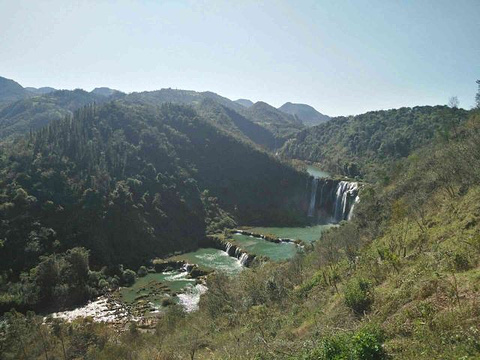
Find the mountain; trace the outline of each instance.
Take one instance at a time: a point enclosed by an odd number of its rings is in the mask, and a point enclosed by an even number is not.
[[[247,108],[251,107],[254,103],[250,100],[246,99],[238,99],[234,101],[234,102],[243,106]]]
[[[30,97],[32,95],[28,91],[21,86],[21,85],[14,81],[0,76],[0,105],[9,103],[26,98]]]
[[[106,97],[99,95],[92,94],[80,89],[72,90],[60,90],[52,92],[42,96],[35,96],[16,101],[7,105],[0,109],[0,138],[4,138],[13,135],[19,135],[32,130],[38,129],[56,120],[61,119],[72,114],[76,110],[84,106],[95,102],[99,104],[108,101]]]
[[[282,146],[285,141],[305,127],[299,118],[278,110],[262,101],[248,107],[212,92],[198,92],[189,90],[165,89],[127,94],[106,87],[96,88],[89,93],[81,89],[52,91],[52,88],[29,88],[28,92],[18,84],[10,80],[5,82],[11,88],[5,92],[9,94],[8,100],[0,110],[0,138],[17,135],[43,127],[50,122],[70,115],[76,110],[83,106],[94,103],[100,104],[109,101],[116,101],[121,100],[126,103],[159,106],[166,103],[189,105],[200,111],[207,120],[233,135],[266,149],[273,150]]]
[[[255,144],[265,149],[275,149],[276,140],[275,136],[268,130],[245,116],[227,106],[221,104],[210,98],[202,101],[196,108],[203,117],[225,131],[245,141],[251,142],[252,145]]]
[[[277,109],[281,111],[297,117],[301,120],[304,125],[309,126],[314,126],[328,121],[330,118],[329,116],[322,114],[312,107],[306,104],[296,104],[288,102]]]
[[[216,120],[217,125],[228,131],[232,131],[232,126],[248,127],[252,130],[251,123],[257,124],[264,129],[257,128],[258,136],[251,136],[253,132],[245,136],[259,145],[271,149],[278,148],[291,136],[304,128],[303,124],[299,120],[288,114],[286,114],[263,102],[258,102],[248,108],[215,93],[211,92],[198,92],[187,90],[165,89],[154,91],[128,94],[125,98],[125,101],[133,103],[140,103],[152,105],[156,105],[164,103],[173,103],[190,105],[196,108],[204,106],[203,111],[205,111],[205,101],[211,105],[211,101],[221,105],[224,109],[228,109],[229,116],[235,118],[236,121],[230,119],[228,123]],[[233,132],[245,134],[246,129],[237,128]],[[217,116],[212,114],[214,119]],[[206,118],[210,118],[204,113]],[[271,134],[266,134],[265,130]]]
[[[207,228],[219,230],[239,224],[261,225],[270,224],[301,224],[306,221],[305,209],[307,176],[248,143],[220,129],[189,106],[170,104],[154,106],[119,100],[101,105],[90,105],[75,112],[73,117],[50,122],[47,126],[3,147],[0,199],[0,239],[7,238],[0,253],[0,273],[12,271],[12,282],[22,272],[34,269],[45,256],[68,252],[80,246],[90,251],[92,263],[96,267],[124,265],[136,268],[153,257],[196,248],[206,235]],[[52,301],[52,293],[41,289],[32,306],[45,305]],[[70,99],[71,92],[56,92],[58,104],[66,105],[60,99]],[[206,207],[217,209],[215,217],[207,219]],[[93,94],[76,90],[78,96],[87,98]]]
[[[118,93],[122,93],[120,91],[106,87],[97,87],[91,91],[92,94],[99,95],[107,97],[109,97]]]
[[[298,119],[291,115],[280,111],[267,103],[259,101],[247,109],[242,112],[248,116],[248,117],[258,124],[269,130],[278,140],[277,146],[279,147],[291,136],[304,129],[304,125]]]
[[[467,119],[469,114],[466,110],[441,106],[421,106],[412,108],[404,108],[381,111],[374,111],[355,116],[334,118],[325,123],[303,130],[285,144],[280,153],[287,158],[304,160],[319,163],[328,171],[335,174],[344,174],[350,176],[367,176],[377,178],[399,159],[409,156],[411,152],[430,143],[435,137],[444,136],[449,133],[455,132],[457,127]]]
[[[25,90],[26,90],[37,95],[43,95],[48,94],[55,91],[57,90],[51,87],[44,87],[38,88],[30,87],[26,87]]]

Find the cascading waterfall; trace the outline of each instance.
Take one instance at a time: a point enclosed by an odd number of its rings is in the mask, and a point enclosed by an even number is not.
[[[337,187],[336,194],[335,209],[334,216],[336,221],[339,222],[343,220],[348,220],[353,209],[353,205],[351,202],[351,198],[358,199],[358,183],[354,182],[340,181]]]
[[[310,200],[310,203],[308,211],[308,215],[309,217],[313,217],[314,215],[316,199],[316,195],[318,186],[318,178],[313,178],[312,183],[312,188]]]
[[[359,200],[358,194],[360,185],[356,182],[342,181],[332,179],[318,178],[313,178],[311,185],[307,215],[314,218],[320,222],[325,223],[337,223],[342,221],[351,219],[354,206]]]
[[[225,245],[225,250],[229,256],[231,256],[237,258],[242,266],[248,266],[249,263],[252,258],[251,257],[248,253],[242,251],[239,247],[235,245],[228,241]]]

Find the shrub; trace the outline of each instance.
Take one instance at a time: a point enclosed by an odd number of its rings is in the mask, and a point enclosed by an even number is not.
[[[148,271],[146,267],[144,266],[140,266],[139,271],[138,269],[137,274],[139,277],[143,277],[147,275],[148,273]]]
[[[124,271],[122,275],[123,281],[125,285],[130,286],[135,282],[136,274],[133,270],[128,269]]]
[[[362,314],[370,310],[372,304],[374,300],[372,284],[369,280],[360,278],[355,278],[348,282],[345,289],[345,301],[346,305],[350,308],[357,314]]]
[[[352,354],[354,359],[363,360],[378,360],[387,359],[387,355],[383,347],[384,337],[383,333],[380,328],[371,325],[365,327],[361,329],[353,336],[352,341]]]

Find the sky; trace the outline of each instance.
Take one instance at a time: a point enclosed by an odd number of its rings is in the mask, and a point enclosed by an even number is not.
[[[50,86],[60,89],[82,88],[89,91],[96,87],[106,86],[127,92],[174,88],[201,91],[209,90],[234,100],[240,98],[267,102],[277,107],[286,102],[305,103],[330,116],[359,114],[367,111],[421,105],[446,104],[451,96],[457,96],[461,107],[472,108],[477,89],[476,80],[480,78],[480,0],[333,0],[259,1],[239,0],[225,1],[97,0],[93,1],[57,0],[0,0],[0,76],[13,79],[24,86]]]

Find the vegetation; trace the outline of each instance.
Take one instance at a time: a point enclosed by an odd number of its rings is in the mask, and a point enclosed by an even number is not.
[[[8,312],[0,324],[0,355],[6,359],[54,359],[274,359],[297,360],[330,359],[478,359],[480,355],[480,310],[478,304],[480,284],[480,109],[466,111],[438,107],[422,109],[430,115],[415,116],[412,126],[424,116],[432,120],[423,133],[415,134],[404,153],[393,153],[390,159],[372,156],[365,163],[368,176],[382,175],[378,180],[364,186],[352,220],[328,231],[313,245],[292,260],[279,263],[259,262],[233,279],[219,273],[207,277],[208,292],[201,297],[200,310],[187,314],[177,305],[170,305],[151,328],[140,328],[136,322],[120,328],[83,319],[68,323],[27,313]],[[238,202],[229,190],[241,191],[244,185],[253,197],[258,195],[239,172],[230,179],[225,171],[215,168],[215,180],[205,159],[224,165],[233,158],[241,169],[244,156],[259,165],[251,167],[257,175],[273,172],[290,177],[288,186],[293,186],[298,173],[204,121],[190,108],[168,105],[158,109],[114,103],[80,112],[74,120],[67,120],[33,135],[4,156],[2,220],[7,213],[8,223],[2,233],[2,246],[12,253],[9,229],[23,229],[25,236],[16,237],[26,261],[33,265],[28,274],[5,270],[3,277],[19,276],[23,287],[38,285],[39,299],[52,299],[68,285],[67,294],[88,294],[94,282],[132,281],[136,273],[119,266],[97,272],[89,270],[87,250],[63,246],[63,234],[76,234],[75,239],[67,237],[69,246],[81,244],[83,226],[64,225],[55,228],[40,214],[59,205],[73,218],[65,199],[76,199],[74,190],[52,192],[49,177],[39,178],[26,164],[42,164],[42,157],[57,156],[67,179],[85,192],[79,184],[80,169],[91,177],[92,191],[99,191],[103,183],[106,199],[112,191],[118,194],[99,208],[108,215],[110,206],[122,206],[108,222],[132,220],[127,215],[134,209],[125,199],[154,211],[147,202],[140,204],[136,190],[144,195],[149,178],[147,170],[134,167],[153,165],[157,179],[168,172],[171,184],[184,184],[176,188],[187,204],[198,204],[199,213],[188,207],[189,224],[214,231],[235,221],[251,220],[250,202]],[[65,134],[88,134],[91,130],[95,135],[86,137],[92,146],[79,142],[78,150],[96,146],[100,152],[81,150],[93,159],[82,163],[83,156],[74,155],[76,147],[56,144],[70,138]],[[459,124],[447,131],[433,120],[444,110]],[[282,187],[270,178],[264,178],[265,184],[276,186],[275,198],[268,206],[274,208],[293,196],[278,200]],[[37,258],[30,256],[30,250],[45,244],[56,250]],[[160,202],[159,208],[176,224],[185,224],[185,217],[178,217]],[[113,253],[124,240],[119,231],[107,248]],[[136,213],[157,231],[156,225],[137,204]],[[260,206],[252,211],[266,212],[268,221],[280,215]],[[163,140],[164,147],[151,145],[152,133]],[[225,150],[219,155],[207,149],[213,142]],[[81,204],[98,204],[90,191]],[[101,182],[99,168],[108,173],[112,180]],[[217,184],[235,180],[241,182],[225,189]],[[101,235],[96,242],[108,237],[101,226],[93,226]],[[60,181],[52,181],[56,189],[69,189]],[[36,210],[45,201],[44,194],[49,194],[51,203]],[[102,249],[84,246],[91,250],[92,259]],[[36,214],[38,225],[29,222],[30,214]],[[297,184],[305,186],[305,178],[300,177]],[[87,221],[92,222],[98,214],[92,213]],[[13,296],[4,286],[2,294]],[[49,132],[65,135],[48,137]],[[49,152],[41,153],[42,145]],[[265,197],[266,186],[260,190]],[[236,203],[237,209],[227,206]]]
[[[37,283],[35,269],[45,256],[68,254],[69,249],[81,247],[89,250],[93,268],[98,270],[107,265],[100,278],[89,284],[93,289],[106,287],[97,285],[102,278],[111,286],[132,280],[129,271],[119,272],[110,269],[122,264],[135,269],[154,257],[196,248],[208,232],[220,231],[237,223],[298,223],[304,219],[302,207],[306,177],[246,143],[228,135],[201,118],[190,108],[166,104],[159,109],[146,106],[112,103],[100,107],[92,106],[78,111],[74,117],[51,123],[48,127],[14,143],[6,142],[2,150],[0,181],[2,188],[0,196],[0,236],[2,248],[0,255],[1,290],[5,294],[4,307],[14,304],[31,307],[43,306],[50,302],[27,284]],[[67,305],[99,292],[87,288],[80,296],[64,297]],[[252,176],[257,177],[257,184],[250,181]],[[60,258],[53,257],[54,264]]]
[[[30,131],[39,129],[54,121],[62,119],[72,114],[72,112],[84,106],[95,103],[100,104],[108,100],[104,96],[92,94],[80,89],[71,91],[65,90],[56,91],[40,96],[31,95],[22,100],[10,103],[0,110],[0,138],[4,138],[9,136],[28,133]]]
[[[390,173],[390,169],[395,166],[399,160],[406,157],[416,150],[432,142],[436,138],[448,138],[456,133],[459,127],[468,117],[468,112],[462,109],[452,108],[444,106],[422,106],[424,107],[405,108],[383,111],[375,111],[356,116],[334,118],[330,121],[305,130],[297,134],[295,138],[287,142],[281,150],[281,154],[286,157],[319,163],[328,171],[335,174],[342,174],[352,177],[363,177],[370,181],[382,180]]]

